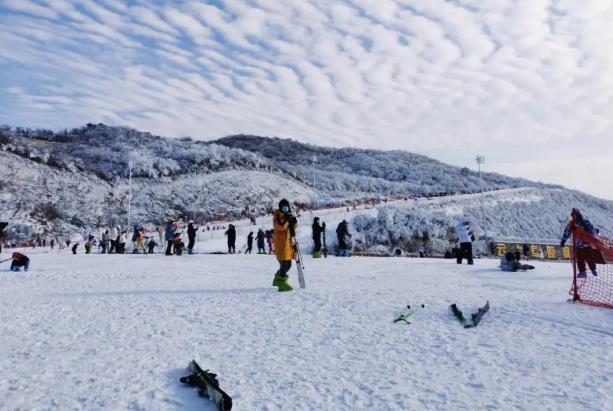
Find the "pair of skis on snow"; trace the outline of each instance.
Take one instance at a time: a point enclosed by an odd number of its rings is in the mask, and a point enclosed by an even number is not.
[[[450,305],[450,308],[453,314],[464,328],[474,328],[479,324],[485,313],[489,311],[490,306],[488,300],[483,307],[479,308],[477,312],[471,315],[471,322],[469,323],[464,316],[462,312],[455,303]],[[408,305],[393,322],[398,323],[403,322],[410,325],[412,323],[407,319],[417,312],[426,307],[425,304],[420,304],[415,306]]]
[[[198,388],[199,395],[205,398],[210,399],[214,402],[220,411],[230,411],[232,408],[232,398],[224,391],[219,387],[219,383],[215,374],[203,369],[197,364],[195,360],[191,360],[188,367],[191,372],[190,375],[180,378],[180,382],[187,385]]]
[[[490,306],[488,300],[483,307],[479,308],[477,312],[471,315],[471,319],[472,323],[469,323],[464,316],[462,312],[455,303],[450,305],[450,308],[452,312],[457,319],[464,328],[473,328],[477,326],[480,322],[485,313],[489,311]]]

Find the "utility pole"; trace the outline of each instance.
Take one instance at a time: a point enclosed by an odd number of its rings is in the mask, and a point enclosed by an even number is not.
[[[480,187],[481,207],[482,221],[485,237],[487,237],[487,229],[485,217],[484,206],[483,183],[481,168],[481,165],[485,163],[485,157],[482,155],[477,155],[476,160],[478,166],[480,181]]]

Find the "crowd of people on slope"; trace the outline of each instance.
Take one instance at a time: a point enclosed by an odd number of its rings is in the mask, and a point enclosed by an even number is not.
[[[296,252],[296,240],[297,218],[292,212],[289,201],[283,199],[273,214],[272,230],[258,229],[257,235],[251,230],[247,236],[245,254],[251,254],[255,238],[258,254],[275,254],[279,263],[279,268],[274,277],[273,284],[281,291],[293,290],[287,278]],[[572,208],[571,219],[564,231],[559,245],[563,247],[572,235],[579,278],[586,278],[588,267],[593,277],[598,275],[596,264],[604,263],[602,255],[594,246],[593,238],[600,233],[581,213],[578,209]],[[132,232],[133,253],[153,253],[156,247],[166,241],[166,255],[182,255],[185,248],[188,254],[194,254],[194,248],[199,227],[192,220],[187,224],[186,231],[188,242],[186,248],[182,238],[182,229],[178,222],[169,220],[164,229],[160,228],[158,232],[160,244],[156,242],[154,236],[147,236],[144,226],[134,225]],[[460,218],[455,228],[458,240],[458,247],[455,254],[457,264],[461,264],[465,259],[468,265],[474,265],[473,246],[475,236],[467,219]],[[98,244],[102,254],[111,253],[124,254],[128,237],[126,232],[117,227],[104,230]],[[323,252],[327,257],[326,232],[326,223],[315,217],[311,226],[313,245],[312,258],[320,258]],[[519,250],[506,252],[500,259],[500,270],[512,272],[531,270],[534,266],[520,263],[521,254]],[[336,234],[338,247],[337,256],[348,256],[352,244],[347,220],[343,220],[337,225]],[[24,253],[14,252],[11,257],[0,262],[12,260],[10,271],[19,271],[22,266],[27,272],[31,261]],[[229,224],[224,234],[227,238],[228,254],[236,253],[237,230],[233,224]],[[93,235],[88,235],[85,244],[86,254],[91,253],[96,240]],[[75,255],[79,241],[72,244],[72,251]],[[7,223],[0,223],[0,238]],[[70,246],[72,240],[66,240],[66,247]],[[575,233],[580,229],[580,235]]]

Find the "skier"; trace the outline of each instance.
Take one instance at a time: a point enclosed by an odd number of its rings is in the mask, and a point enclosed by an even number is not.
[[[596,260],[602,260],[602,256],[599,254],[598,250],[594,248],[580,236],[575,236],[575,246],[577,266],[578,271],[577,278],[586,278],[586,262],[593,276],[597,276],[598,274],[596,267]],[[571,219],[566,226],[559,246],[564,247],[566,242],[570,237],[574,229],[577,228],[581,229],[593,236],[597,235],[599,231],[592,224],[588,219],[584,218],[578,209],[573,208],[571,214]]]
[[[188,224],[187,232],[188,238],[188,254],[194,254],[193,248],[195,243],[196,235],[197,231],[199,227],[198,226],[194,226],[194,222],[190,220]]]
[[[273,221],[275,252],[278,261],[281,266],[275,275],[273,282],[273,286],[277,286],[280,292],[289,291],[294,290],[288,281],[288,273],[291,267],[292,261],[294,257],[294,248],[295,236],[297,225],[297,221],[291,212],[290,204],[286,199],[282,199],[279,203],[279,208],[274,212]]]
[[[257,237],[256,235],[257,240],[258,254],[266,254],[265,245],[264,241],[266,237],[264,232],[261,228],[258,230]]]
[[[10,271],[16,272],[20,272],[20,267],[24,267],[25,272],[29,271],[29,266],[30,260],[27,256],[23,254],[18,252],[14,252],[12,255],[12,262],[10,267]]]
[[[236,234],[236,230],[233,224],[229,224],[228,228],[223,235],[227,235],[228,253],[231,254],[235,253],[236,249],[235,250]]]
[[[165,255],[170,256],[172,255],[172,251],[174,235],[173,222],[169,220],[166,225],[165,232],[165,237],[167,244]]]
[[[470,228],[469,222],[465,218],[461,218],[458,223],[456,227],[456,231],[460,245],[460,249],[457,255],[457,259],[456,260],[457,264],[461,264],[463,259],[466,258],[469,265],[473,265],[472,243],[475,239],[474,235]]]
[[[514,252],[509,251],[504,254],[501,258],[500,263],[500,267],[502,271],[511,272],[515,272],[519,270],[525,271],[533,269],[536,267],[529,265],[525,264],[521,264],[520,260],[521,254],[518,250]]]
[[[252,250],[253,242],[253,238],[254,236],[253,231],[250,231],[250,232],[247,237],[247,248],[245,252],[245,254],[251,254]]]
[[[348,249],[349,247],[348,242],[351,238],[351,234],[348,231],[348,224],[346,220],[343,220],[337,227],[336,231],[339,248],[339,256],[348,257],[349,255]]]
[[[313,258],[321,258],[321,249],[322,245],[321,240],[321,236],[324,228],[324,226],[320,225],[319,221],[320,221],[319,217],[315,217],[312,226],[312,236],[314,244],[313,254]]]

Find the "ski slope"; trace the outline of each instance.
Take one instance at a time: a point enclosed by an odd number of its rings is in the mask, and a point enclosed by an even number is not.
[[[474,266],[459,266],[450,260],[394,258],[350,258],[306,259],[307,289],[281,294],[269,285],[277,265],[274,257],[255,255],[199,255],[178,257],[159,255],[76,255],[55,252],[33,255],[31,272],[9,273],[7,262],[0,265],[0,409],[214,410],[214,405],[177,381],[192,358],[218,374],[222,387],[233,397],[235,410],[442,410],[472,409],[613,410],[613,311],[566,302],[570,278],[568,264],[537,261],[534,273],[501,273],[495,260],[477,260]],[[463,329],[449,313],[448,306],[455,301],[467,316],[489,300],[492,307],[476,329]],[[423,303],[428,307],[411,318],[412,325],[391,323],[407,303]],[[297,284],[294,268],[290,282]]]

